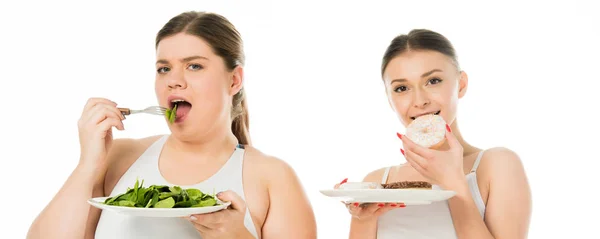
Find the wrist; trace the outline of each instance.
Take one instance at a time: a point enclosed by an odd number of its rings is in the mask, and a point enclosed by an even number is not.
[[[255,239],[255,238],[244,226],[235,236],[236,239]]]
[[[467,183],[466,177],[457,177],[456,179],[450,180],[445,180],[440,186],[445,190],[455,191],[458,195],[462,195],[465,193],[470,193],[468,186],[468,181]]]
[[[103,165],[96,163],[90,162],[86,162],[83,160],[79,162],[75,170],[83,174],[90,175],[95,175],[102,171],[106,168],[105,165]]]
[[[357,227],[369,226],[373,225],[377,223],[378,217],[374,216],[370,217],[361,219],[353,217],[351,221],[352,226],[359,226]]]

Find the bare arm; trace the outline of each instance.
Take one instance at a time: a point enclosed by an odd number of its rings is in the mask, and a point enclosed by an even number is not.
[[[98,166],[84,163],[80,163],[76,168],[60,190],[33,222],[27,234],[27,239],[47,238],[74,239],[89,238],[93,238],[96,226],[98,222],[100,214],[100,209],[93,208],[86,201],[92,197],[104,196],[104,177],[106,173],[106,166]],[[109,153],[107,162],[110,162],[112,158],[116,157],[121,144],[120,140],[115,140],[112,152]],[[81,160],[81,162],[89,162],[92,160]]]
[[[386,208],[380,209],[375,208],[376,205],[371,204],[371,205],[359,209],[355,209],[357,214],[361,218],[352,217],[350,228],[350,232],[349,239],[377,239],[377,225],[378,217],[384,213],[390,210],[390,208],[386,206]],[[385,168],[370,172],[363,180],[363,182],[373,182],[380,183],[384,173]],[[355,205],[349,205],[349,207],[355,207]],[[375,210],[375,212],[371,211]],[[352,208],[351,211],[352,214]]]
[[[465,239],[475,238],[482,239],[518,239],[527,238],[531,207],[531,197],[530,190],[524,170],[519,157],[514,153],[506,149],[496,149],[489,152],[486,162],[485,172],[490,175],[490,188],[485,217],[485,222],[481,217],[471,196],[465,181],[457,191],[457,195],[449,200],[449,204],[451,213],[457,233],[459,239]]]
[[[295,173],[290,166],[281,161],[277,160],[271,165],[269,165],[269,181],[268,188],[270,204],[267,216],[262,229],[262,239],[276,239],[280,238],[297,239],[312,239],[317,238],[316,225],[313,210]]]
[[[359,220],[355,218],[352,218],[350,228],[350,234],[349,238],[352,239],[376,239],[377,237],[377,218],[371,219],[373,220],[363,221]]]
[[[35,220],[28,231],[27,239],[48,238],[80,239],[84,237],[86,226],[89,215],[94,215],[94,212],[90,213],[90,208],[86,200],[93,196],[95,182],[101,173],[96,169],[94,165],[78,165],[66,182],[56,195]]]

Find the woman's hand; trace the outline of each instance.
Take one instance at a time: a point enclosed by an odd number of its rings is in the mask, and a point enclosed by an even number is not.
[[[342,202],[346,207],[353,218],[363,221],[375,220],[384,213],[396,208],[402,208],[407,206],[403,203],[364,203],[362,204],[357,202],[351,203]],[[338,190],[339,186],[344,183],[348,180],[346,179],[340,183],[335,185],[334,188]]]
[[[403,203],[366,203],[360,204],[356,202],[354,203],[345,203],[348,210],[352,217],[362,221],[377,220],[379,216],[380,216],[389,211],[393,209],[406,207]]]
[[[195,225],[194,226],[204,239],[221,239],[254,238],[246,228],[245,229],[244,220],[245,214],[247,209],[244,200],[239,195],[232,191],[226,191],[217,194],[217,198],[224,202],[231,202],[231,207],[220,211],[207,214],[202,214],[192,215],[186,218]]]
[[[107,99],[99,98],[90,98],[84,108],[78,123],[79,137],[81,149],[81,163],[95,167],[102,165],[112,144],[112,126],[120,130],[124,130],[123,121],[125,118],[116,106],[117,104]]]
[[[450,127],[446,124],[447,132],[445,136],[450,149],[443,151],[426,148],[416,144],[407,137],[403,137],[403,135],[398,134],[402,141],[404,149],[400,149],[410,165],[422,175],[430,180],[434,184],[440,185],[443,188],[449,190],[453,189],[458,185],[464,182],[463,157],[463,149],[462,147],[456,138],[451,132]]]

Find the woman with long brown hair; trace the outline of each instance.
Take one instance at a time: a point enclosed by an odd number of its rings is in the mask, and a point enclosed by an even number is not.
[[[525,171],[518,154],[509,149],[502,147],[482,149],[467,141],[458,126],[457,113],[459,101],[467,92],[468,80],[466,72],[461,69],[454,47],[446,37],[434,31],[423,29],[416,29],[407,34],[399,35],[391,41],[382,59],[381,74],[390,106],[402,124],[407,126],[420,116],[431,115],[439,115],[446,121],[444,142],[434,147],[424,147],[416,143],[401,133],[397,133],[401,146],[399,150],[408,162],[374,170],[364,178],[365,182],[384,184],[407,181],[427,182],[434,189],[452,190],[457,194],[448,200],[425,205],[406,205],[402,202],[390,203],[352,203],[346,205],[352,216],[350,234],[350,238],[371,239],[412,238],[463,239],[471,238],[484,239],[504,238],[519,239],[527,237],[531,211],[531,194]]]
[[[81,153],[79,164],[53,199],[33,222],[27,238],[111,238],[205,238],[316,238],[316,224],[311,206],[293,169],[281,160],[264,154],[252,147],[248,129],[248,112],[243,85],[244,81],[244,56],[241,35],[228,20],[218,14],[199,12],[185,12],[171,19],[158,33],[156,39],[156,70],[155,89],[160,107],[171,108],[176,105],[176,121],[169,123],[170,135],[161,135],[138,139],[112,139],[111,128],[124,130],[123,117],[114,101],[98,98],[90,99],[85,106],[79,122]],[[232,203],[230,208],[210,214],[195,215],[185,218],[160,218],[130,217],[90,207],[86,201],[90,198],[115,195],[126,191],[137,178],[143,179],[146,185],[177,185],[187,188],[197,188],[207,192],[217,191],[220,200]]]

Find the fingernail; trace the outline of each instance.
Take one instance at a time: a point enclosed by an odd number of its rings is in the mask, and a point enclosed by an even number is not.
[[[401,139],[402,139],[402,135],[399,133],[397,133],[397,136]]]
[[[346,183],[348,180],[348,178],[346,178],[340,182],[340,185]]]
[[[223,194],[224,193],[220,192],[216,194],[217,197],[221,197]]]
[[[194,216],[190,216],[190,220],[193,220],[194,221],[198,219]]]
[[[381,203],[377,205],[379,206],[377,207],[384,207],[385,205]]]
[[[353,205],[356,207],[360,206],[359,205],[359,203],[355,202]]]
[[[401,204],[401,205],[398,206],[402,208],[406,207],[406,205],[405,204]]]
[[[396,207],[398,205],[394,204],[389,205],[392,207]]]
[[[402,149],[400,149],[402,154],[405,156],[405,151]]]
[[[452,132],[451,129],[448,124],[446,124],[446,128],[448,132]]]

